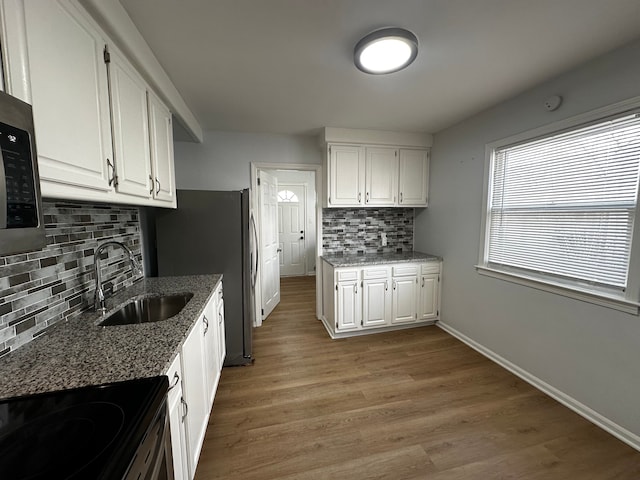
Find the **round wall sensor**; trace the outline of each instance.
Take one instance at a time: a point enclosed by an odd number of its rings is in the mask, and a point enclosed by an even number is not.
[[[550,97],[544,102],[544,104],[545,108],[549,111],[554,111],[559,108],[562,102],[562,97],[557,95]]]

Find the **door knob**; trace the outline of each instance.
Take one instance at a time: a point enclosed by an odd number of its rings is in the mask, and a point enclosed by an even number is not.
[[[300,234],[304,234],[304,231],[302,230],[301,229]]]
[[[301,235],[300,240],[303,240],[304,238],[304,236],[302,236]]]

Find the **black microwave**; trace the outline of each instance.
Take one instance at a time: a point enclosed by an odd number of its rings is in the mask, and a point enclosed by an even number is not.
[[[45,247],[45,233],[43,219],[32,108],[29,104],[0,91],[0,255],[5,255],[37,250]]]

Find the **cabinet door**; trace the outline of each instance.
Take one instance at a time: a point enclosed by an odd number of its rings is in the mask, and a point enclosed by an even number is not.
[[[188,457],[186,448],[185,423],[185,410],[181,379],[180,356],[178,356],[170,368],[167,374],[170,384],[168,395],[169,420],[172,450],[172,455],[175,480],[189,480],[187,462]]]
[[[206,306],[202,317],[203,327],[204,354],[206,385],[207,403],[208,409],[210,409],[214,398],[218,383],[220,367],[219,363],[217,331],[217,298],[214,294]]]
[[[400,149],[399,172],[399,204],[405,206],[427,206],[429,160],[428,151],[424,150]]]
[[[438,318],[439,310],[438,300],[439,296],[439,275],[435,274],[429,274],[427,275],[422,275],[421,280],[420,295],[418,305],[418,320],[432,320]]]
[[[389,278],[379,279],[363,280],[362,286],[363,302],[362,324],[364,328],[368,327],[383,326],[389,324],[392,312],[391,306],[392,302],[391,289],[391,282]]]
[[[103,55],[105,40],[93,22],[75,3],[63,0],[20,2],[24,7],[24,31],[6,39],[10,62],[24,64],[24,69],[14,69],[10,83],[10,93],[32,104],[36,136],[40,177],[44,182],[42,190],[43,195],[59,196],[49,190],[59,184],[70,185],[106,195],[113,188],[108,184],[111,173],[107,162],[112,160],[107,75]],[[20,3],[7,3],[5,15],[15,18],[16,12],[9,12]],[[15,23],[10,31],[14,33],[19,26]]]
[[[357,206],[363,204],[364,199],[362,194],[364,177],[364,161],[362,153],[362,148],[358,146],[338,145],[329,145],[329,206]]]
[[[362,309],[361,298],[361,293],[359,289],[359,280],[347,281],[337,283],[336,320],[336,327],[338,331],[354,330],[360,326]]]
[[[186,404],[186,434],[189,457],[188,463],[190,473],[195,472],[205,434],[209,412],[206,384],[204,358],[203,323],[200,319],[194,327],[185,341],[181,354],[183,378],[183,393]]]
[[[396,202],[398,160],[397,157],[398,152],[395,148],[373,147],[367,147],[366,149],[365,186],[365,204],[373,206],[393,206]]]
[[[418,276],[408,276],[406,277],[394,277],[393,282],[392,323],[395,324],[415,322],[417,318],[417,296]]]
[[[218,341],[218,366],[221,371],[226,355],[226,347],[224,307],[223,291],[221,286],[218,292],[217,317],[217,321],[218,333],[217,337]]]
[[[110,51],[111,61],[109,65],[109,76],[113,122],[113,129],[117,178],[117,192],[145,198],[150,198],[155,187],[151,174],[151,165],[147,100],[147,86],[142,78],[122,55],[116,51]]]
[[[152,166],[152,172],[154,183],[154,198],[161,201],[174,202],[175,198],[174,169],[174,157],[172,123],[172,116],[169,110],[153,92],[148,91],[148,109],[150,136],[150,143]]]

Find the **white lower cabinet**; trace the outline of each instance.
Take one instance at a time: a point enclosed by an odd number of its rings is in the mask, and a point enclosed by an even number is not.
[[[226,338],[224,310],[223,290],[221,284],[217,293],[217,337],[218,347],[217,351],[218,355],[218,365],[221,370],[226,356]]]
[[[419,301],[418,306],[418,321],[423,320],[432,320],[439,317],[439,299],[438,295],[439,289],[439,274],[429,274],[421,276],[421,284]]]
[[[362,311],[361,306],[361,289],[359,289],[360,278],[360,273],[359,269],[342,269],[335,272],[335,300],[336,298],[335,322],[336,330],[342,331],[353,330],[360,328]]]
[[[362,285],[363,298],[362,307],[362,320],[361,324],[363,328],[371,327],[384,326],[388,325],[392,309],[392,297],[390,272],[389,268],[377,268],[363,269],[362,276],[363,276]]]
[[[206,430],[210,409],[207,391],[207,380],[205,372],[204,327],[201,317],[183,344],[182,353],[182,369],[184,373],[184,382],[183,387],[187,410],[186,419],[186,430],[189,472],[191,479],[195,472]]]
[[[393,303],[391,323],[396,324],[411,323],[417,321],[418,299],[418,272],[420,265],[415,263],[415,265],[393,266]]]
[[[185,407],[186,403],[183,396],[182,383],[181,357],[178,353],[167,374],[170,384],[170,388],[168,394],[168,403],[173,465],[174,469],[174,480],[189,480],[188,459],[186,441],[185,420],[187,411]]]
[[[170,385],[168,398],[175,479],[193,479],[203,444],[207,426],[219,380],[224,354],[219,341],[220,331],[224,337],[224,323],[219,316],[219,301],[222,297],[222,283],[217,288],[183,344],[180,354],[167,373]]]
[[[335,268],[323,261],[323,320],[331,334],[358,334],[386,328],[411,326],[433,321],[439,319],[439,287],[441,264],[437,262],[397,264],[358,268],[346,267]]]

